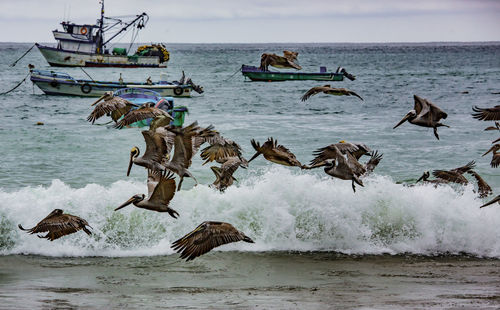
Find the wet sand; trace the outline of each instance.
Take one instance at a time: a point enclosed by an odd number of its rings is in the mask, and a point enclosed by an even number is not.
[[[12,255],[0,257],[0,309],[108,309],[112,308],[133,309],[155,309],[172,308],[195,309],[336,309],[444,309],[465,308],[498,309],[500,305],[500,260],[483,259],[464,256],[443,256],[439,257],[372,255],[350,256],[333,253],[260,253],[214,252],[188,263],[179,260],[177,255],[164,256],[113,258],[102,257],[80,258],[60,258]]]

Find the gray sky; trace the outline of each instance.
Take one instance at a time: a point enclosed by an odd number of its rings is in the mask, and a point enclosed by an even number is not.
[[[334,0],[255,0],[174,0],[105,0],[105,12],[107,16],[130,15],[145,12],[151,17],[148,25],[139,34],[137,42],[200,43],[335,42],[418,42],[441,41],[500,41],[500,1],[494,0]],[[50,31],[61,28],[59,24],[64,18],[76,22],[94,23],[98,17],[100,6],[98,0],[0,0],[0,42],[55,42]],[[128,43],[127,37],[119,42]]]

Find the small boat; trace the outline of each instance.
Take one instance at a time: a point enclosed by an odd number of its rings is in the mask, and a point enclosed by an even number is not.
[[[188,112],[188,108],[185,106],[174,106],[174,98],[162,96],[157,92],[151,90],[136,88],[124,88],[114,92],[113,95],[123,98],[139,106],[153,102],[155,107],[163,110],[169,113],[174,119],[170,124],[177,127],[182,127],[185,117]],[[151,125],[152,119],[148,119],[139,121],[127,126],[127,128],[136,127],[140,128]]]
[[[345,74],[343,69],[339,67],[338,72],[327,72],[326,67],[320,67],[320,72],[314,73],[291,72],[269,71],[262,70],[258,67],[246,65],[242,65],[241,71],[244,76],[252,81],[263,81],[268,82],[277,81],[300,80],[307,80],[330,81],[343,81]]]
[[[155,44],[140,46],[133,55],[129,55],[127,48],[115,48],[110,52],[107,46],[114,39],[119,35],[124,33],[129,27],[133,27],[133,33],[137,33],[140,29],[144,28],[149,19],[148,15],[144,13],[134,16],[130,20],[126,20],[121,17],[110,17],[104,16],[104,0],[101,0],[101,15],[95,24],[76,24],[69,21],[60,22],[64,31],[54,30],[53,35],[57,43],[56,47],[47,46],[36,43],[36,45],[49,64],[53,66],[78,67],[125,67],[129,68],[144,67],[166,67],[166,63],[169,59],[169,53],[163,44]],[[105,39],[106,32],[110,34],[109,38]]]
[[[158,93],[162,96],[181,97],[191,97],[191,93],[194,87],[190,84],[182,84],[174,82],[167,82],[165,74],[161,74],[160,81],[156,82],[148,82],[140,83],[136,82],[110,81],[100,81],[81,79],[75,79],[66,73],[43,70],[32,69],[30,79],[36,85],[47,95],[68,95],[92,97],[98,97],[103,95],[107,91],[116,91],[123,88],[139,88],[152,90]]]

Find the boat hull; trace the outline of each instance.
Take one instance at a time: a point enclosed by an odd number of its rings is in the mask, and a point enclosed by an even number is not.
[[[40,88],[46,95],[63,95],[93,97],[100,97],[107,91],[116,91],[123,88],[137,88],[155,91],[164,97],[191,97],[192,87],[188,85],[153,84],[153,85],[138,83],[124,83],[122,84],[110,82],[103,82],[87,80],[76,80],[69,77],[65,78],[61,77],[57,77],[49,78],[43,75],[39,75],[32,73],[30,80]]]
[[[167,67],[165,63],[160,63],[160,58],[157,56],[131,56],[104,54],[96,54],[80,52],[68,51],[46,46],[43,46],[37,43],[36,45],[44,57],[51,66],[68,67],[120,67],[135,68],[140,67],[163,68]]]
[[[344,77],[342,73],[325,72],[317,73],[288,72],[268,71],[263,71],[256,67],[243,65],[241,70],[243,75],[253,81],[271,82],[276,81],[306,80],[331,81],[343,81]]]

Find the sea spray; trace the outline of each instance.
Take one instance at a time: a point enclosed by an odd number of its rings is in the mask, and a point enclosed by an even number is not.
[[[0,191],[0,254],[30,254],[54,256],[144,256],[173,254],[169,244],[206,220],[227,221],[255,240],[255,244],[230,244],[216,250],[263,251],[336,251],[349,254],[409,253],[427,255],[466,253],[477,256],[500,258],[500,208],[494,206],[479,210],[481,202],[471,186],[460,188],[428,185],[408,186],[397,184],[389,178],[375,175],[364,180],[365,185],[353,193],[350,182],[279,166],[273,166],[259,174],[253,174],[221,193],[204,184],[177,192],[170,206],[181,214],[177,220],[167,214],[148,211],[131,206],[115,212],[115,208],[133,195],[147,192],[145,183],[134,181],[118,181],[107,187],[91,183],[77,190],[56,179],[47,187],[25,187],[15,191]],[[55,208],[85,218],[93,228],[93,236],[79,232],[52,242],[48,242],[18,230],[17,223],[31,228]]]

